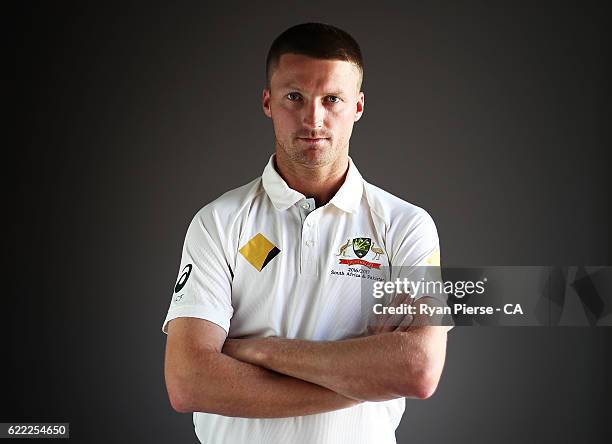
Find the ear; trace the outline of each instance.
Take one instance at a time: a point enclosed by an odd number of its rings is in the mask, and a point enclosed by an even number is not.
[[[355,122],[359,120],[361,117],[363,113],[364,109],[364,93],[359,91],[358,100],[356,104]]]
[[[270,89],[266,87],[266,88],[263,89],[262,100],[262,108],[265,115],[270,118],[272,117],[270,105],[271,93]]]

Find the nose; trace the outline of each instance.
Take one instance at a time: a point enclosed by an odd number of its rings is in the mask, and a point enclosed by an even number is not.
[[[322,128],[325,117],[325,113],[326,111],[324,105],[317,100],[314,100],[309,103],[303,107],[303,124],[307,127],[313,129],[318,128]]]

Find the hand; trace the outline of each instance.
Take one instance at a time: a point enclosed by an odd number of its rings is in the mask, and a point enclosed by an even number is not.
[[[399,331],[405,332],[419,327],[430,326],[442,326],[444,315],[438,314],[437,313],[430,315],[427,310],[422,310],[420,305],[426,305],[431,309],[445,306],[446,304],[435,298],[430,296],[423,296],[417,299],[412,298],[409,294],[400,293],[395,295],[389,304],[384,307],[389,307],[404,308],[403,313],[397,314],[388,314],[390,313],[376,314],[372,313],[368,322],[367,331],[369,335],[374,335],[388,332]],[[410,314],[408,306],[412,309],[414,314]],[[445,327],[447,331],[451,328]]]
[[[379,314],[372,312],[368,321],[367,331],[370,336],[387,332],[400,331],[405,331],[409,328],[413,321],[413,315],[408,312],[409,308],[407,307],[414,305],[414,300],[409,293],[397,293],[390,302],[389,304],[384,305],[384,307],[393,307],[399,309],[404,309],[404,313],[396,314],[383,313]]]
[[[238,359],[240,344],[242,340],[238,339],[231,339],[227,338],[224,343],[222,349],[222,353],[234,358]]]
[[[263,343],[267,338],[230,339],[226,339],[222,349],[222,353],[235,359],[245,362],[259,365],[259,360],[263,359]]]
[[[249,343],[250,339],[229,339],[228,337],[225,341],[221,352],[227,355],[236,359],[243,360],[248,351]]]

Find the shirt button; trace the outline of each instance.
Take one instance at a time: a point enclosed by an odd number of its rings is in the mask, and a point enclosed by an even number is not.
[[[301,206],[303,209],[308,210],[310,207],[311,206],[307,203],[303,203]]]
[[[305,242],[306,246],[310,247],[314,245],[314,242],[311,240],[309,240]]]
[[[308,227],[312,227],[314,225],[312,221],[307,221],[307,223],[306,223]]]

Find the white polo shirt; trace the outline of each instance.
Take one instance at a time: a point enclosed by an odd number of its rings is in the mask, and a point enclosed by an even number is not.
[[[167,334],[167,322],[178,317],[194,317],[208,320],[222,327],[230,338],[275,336],[311,340],[341,340],[361,335],[366,331],[367,321],[362,306],[363,290],[377,280],[389,279],[400,266],[424,265],[439,261],[439,240],[433,220],[425,210],[402,200],[364,181],[351,159],[345,181],[334,197],[324,206],[315,209],[314,200],[290,188],[275,169],[272,154],[262,176],[243,186],[228,192],[198,211],[188,229],[184,243],[178,280],[162,330]],[[289,418],[262,419],[238,418],[195,412],[193,417],[196,433],[201,442],[209,444],[275,443],[318,444],[332,443],[377,444],[395,443],[395,432],[405,408],[405,400],[401,398],[383,402],[366,402],[353,407],[326,413]]]

